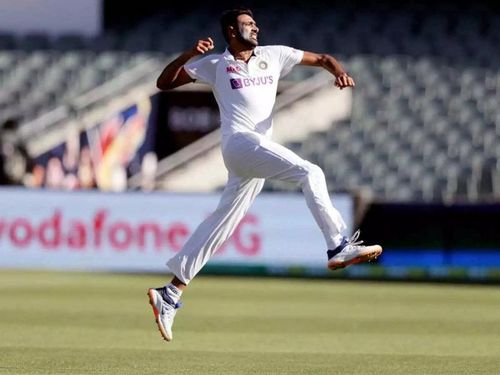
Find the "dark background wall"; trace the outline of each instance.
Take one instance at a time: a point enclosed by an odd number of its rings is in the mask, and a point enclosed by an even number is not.
[[[336,0],[332,1],[310,0],[306,1],[290,0],[286,2],[275,0],[264,1],[260,0],[233,1],[223,0],[211,3],[206,1],[194,0],[187,2],[157,1],[129,2],[118,0],[103,0],[104,28],[125,28],[135,24],[145,17],[160,13],[171,13],[181,17],[196,9],[206,9],[207,14],[218,16],[223,10],[241,6],[251,8],[257,16],[262,16],[270,9],[283,9],[283,22],[286,22],[286,8],[303,9],[316,9],[320,12],[324,8],[335,8],[350,9],[354,11],[387,10],[412,10],[416,12],[462,12],[472,9],[476,11],[493,12],[500,10],[500,2],[481,0],[472,2],[463,0],[412,0],[408,1],[386,0],[377,1],[361,0]]]

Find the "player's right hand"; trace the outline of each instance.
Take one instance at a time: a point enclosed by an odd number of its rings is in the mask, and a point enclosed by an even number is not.
[[[212,39],[213,38],[208,37],[208,38],[200,40],[199,39],[193,49],[193,52],[197,55],[205,54],[205,53],[214,48],[214,43]]]
[[[351,77],[346,73],[344,73],[336,77],[335,84],[335,86],[341,89],[348,87],[354,87],[355,85],[355,83],[352,77]]]

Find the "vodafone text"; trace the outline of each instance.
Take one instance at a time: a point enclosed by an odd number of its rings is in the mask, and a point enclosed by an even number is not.
[[[30,217],[21,217],[9,219],[0,218],[0,245],[21,249],[26,249],[32,247],[48,251],[107,251],[122,252],[137,251],[141,252],[152,251],[158,252],[169,251],[175,252],[179,251],[191,233],[189,226],[185,223],[178,221],[166,224],[153,221],[130,222],[123,218],[115,219],[107,209],[99,209],[88,219],[66,218],[61,210],[56,209],[45,218],[36,222]],[[259,254],[262,248],[262,238],[258,230],[258,217],[248,213],[242,220],[232,236],[217,253],[222,253],[232,248],[241,255],[248,256],[255,256]]]

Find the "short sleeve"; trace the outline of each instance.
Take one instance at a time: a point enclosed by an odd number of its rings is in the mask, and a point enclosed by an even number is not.
[[[281,68],[281,72],[280,76],[282,77],[289,73],[295,65],[299,64],[302,61],[304,53],[302,50],[295,49],[287,46],[274,46],[276,52],[277,52]]]
[[[195,80],[207,83],[211,85],[215,84],[216,76],[216,70],[218,58],[213,55],[209,55],[211,56],[206,56],[198,60],[185,64],[184,67],[185,70],[188,75]]]

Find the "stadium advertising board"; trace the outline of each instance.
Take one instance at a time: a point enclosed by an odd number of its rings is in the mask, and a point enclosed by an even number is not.
[[[157,100],[158,103],[156,115],[156,131],[157,133],[155,149],[159,159],[163,158],[192,143],[220,127],[220,117],[218,107],[214,96],[211,91],[190,91],[175,90],[160,92],[153,96],[153,100]]]
[[[107,191],[120,191],[126,189],[126,179],[131,176],[141,171],[144,157],[149,153],[154,153],[154,140],[156,128],[155,117],[155,97],[143,98],[131,105],[117,112],[111,113],[106,119],[87,128],[80,132],[74,129],[68,129],[64,142],[38,156],[33,161],[39,182],[32,184],[37,187],[43,187],[69,189],[86,189],[97,188]]]
[[[101,193],[93,191],[66,192],[50,190],[0,189],[0,268],[29,268],[130,271],[134,272],[167,271],[165,263],[173,254],[179,251],[188,237],[200,222],[217,206],[219,195],[151,193]],[[302,196],[298,194],[268,194],[262,193],[257,199],[232,236],[208,264],[220,266],[231,265],[278,267],[325,266],[325,246],[323,238],[306,206]],[[346,195],[334,196],[335,203],[350,226],[352,222],[352,199]]]

